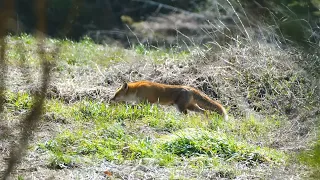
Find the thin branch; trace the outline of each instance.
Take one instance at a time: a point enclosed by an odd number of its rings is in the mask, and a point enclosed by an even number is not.
[[[6,23],[13,11],[14,5],[13,1],[9,0],[5,0],[3,8],[0,11],[0,114],[2,113],[4,109],[5,95],[4,95],[6,87],[5,77],[7,73],[7,67],[5,58],[6,44],[5,40],[6,28]]]
[[[12,144],[10,154],[7,165],[7,168],[4,173],[3,180],[9,178],[10,174],[14,169],[17,164],[20,160],[27,149],[28,143],[32,135],[32,133],[38,125],[40,120],[40,116],[42,115],[47,91],[51,79],[50,72],[52,68],[52,64],[48,60],[45,54],[45,48],[44,48],[46,28],[47,26],[45,16],[47,8],[46,7],[46,1],[40,0],[35,1],[35,6],[38,25],[37,23],[37,36],[39,44],[38,45],[38,53],[41,60],[42,72],[41,81],[41,85],[40,90],[35,93],[34,98],[33,105],[29,113],[22,122],[22,128],[19,139],[18,144]],[[76,10],[71,10],[71,11],[68,17],[69,23],[73,21],[71,20],[77,16]],[[56,59],[61,47],[59,44],[54,51],[53,54],[54,59]],[[63,33],[67,33],[71,27],[69,24],[65,24],[65,27],[62,31]],[[73,0],[77,3],[79,3],[83,0]],[[22,57],[25,63],[25,56],[23,55]]]

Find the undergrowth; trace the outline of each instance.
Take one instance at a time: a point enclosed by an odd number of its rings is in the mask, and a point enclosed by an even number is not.
[[[213,114],[208,118],[197,114],[181,115],[174,110],[164,111],[160,106],[147,104],[145,105],[108,105],[104,103],[88,100],[84,100],[68,105],[58,100],[53,99],[46,102],[46,112],[68,119],[68,123],[76,124],[74,129],[65,129],[54,138],[46,142],[38,143],[38,150],[46,151],[50,153],[49,161],[47,165],[52,168],[70,168],[82,163],[80,159],[84,157],[98,159],[104,159],[116,163],[123,163],[128,160],[132,161],[147,158],[152,158],[159,166],[176,166],[190,158],[190,161],[198,156],[200,162],[209,166],[213,166],[213,161],[216,167],[222,166],[223,162],[233,162],[244,163],[250,166],[261,163],[281,163],[285,161],[286,156],[283,152],[264,147],[257,146],[252,142],[264,142],[268,132],[278,127],[279,122],[272,119],[267,119],[260,121],[253,118],[240,120],[231,120],[227,122],[223,121],[219,116]],[[21,93],[15,94],[8,91],[7,96],[8,109],[29,108],[25,105],[31,97],[26,93]],[[54,121],[54,119],[42,119],[45,121]]]
[[[207,118],[205,116],[193,113],[189,115],[182,115],[173,109],[165,110],[161,106],[148,104],[128,105],[124,104],[110,105],[96,101],[84,100],[69,105],[59,100],[52,99],[47,101],[45,109],[47,113],[54,113],[56,117],[62,117],[69,120],[67,123],[71,123],[75,125],[75,129],[64,129],[55,137],[46,142],[38,143],[38,151],[48,152],[50,155],[47,165],[51,168],[71,168],[83,163],[82,157],[105,160],[120,164],[128,161],[132,161],[149,158],[154,159],[157,165],[170,167],[177,166],[185,161],[189,161],[193,165],[194,158],[198,158],[197,163],[203,164],[217,168],[225,166],[225,162],[234,163],[241,163],[251,166],[262,163],[273,164],[284,163],[288,155],[280,151],[268,148],[266,139],[269,132],[280,126],[280,122],[274,119],[265,119],[261,121],[253,118],[238,120],[233,119],[225,121],[214,113]],[[18,109],[29,109],[31,96],[27,93],[19,93],[7,92],[7,106],[9,111],[14,111]],[[55,119],[45,118],[42,121],[55,121]],[[254,145],[259,143],[265,144],[264,146]]]
[[[295,74],[291,73],[297,69],[294,63],[289,63],[290,56],[284,51],[278,50],[278,54],[274,54],[274,48],[267,47],[256,50],[253,45],[244,46],[249,50],[240,51],[238,47],[229,47],[229,55],[220,50],[215,52],[216,56],[204,57],[200,55],[211,54],[212,50],[202,51],[197,55],[184,51],[153,49],[140,45],[127,50],[121,48],[96,45],[88,37],[79,42],[73,42],[69,40],[59,40],[47,39],[47,47],[48,57],[56,44],[61,45],[58,61],[51,72],[59,78],[63,77],[59,84],[52,84],[48,90],[56,95],[48,94],[42,123],[55,123],[61,125],[57,135],[36,143],[36,151],[50,155],[45,164],[52,169],[75,168],[82,165],[106,161],[117,164],[139,163],[167,168],[181,168],[185,165],[194,170],[200,172],[204,169],[214,169],[219,177],[233,178],[249,169],[262,166],[273,167],[279,167],[287,164],[292,155],[281,149],[283,141],[291,140],[289,136],[299,132],[284,135],[279,132],[289,126],[301,130],[285,116],[299,110],[311,109],[317,102],[314,79],[308,79],[305,71]],[[172,108],[148,104],[109,104],[99,89],[94,89],[81,96],[72,91],[80,89],[86,81],[94,86],[105,86],[110,89],[115,89],[118,84],[116,77],[125,80],[130,80],[154,78],[158,81],[168,83],[192,84],[226,105],[231,117],[227,122],[214,113],[207,117],[201,114],[193,113],[182,115]],[[38,66],[40,61],[35,52],[36,40],[27,34],[19,37],[12,36],[7,37],[9,51],[7,55],[10,66],[20,66],[27,62],[32,69]],[[5,111],[14,115],[25,115],[32,105],[33,91],[14,91],[9,88],[6,92]],[[64,88],[70,88],[73,101],[67,101],[65,97],[61,95]],[[21,54],[18,46],[25,46],[25,54]],[[288,58],[280,62],[277,57]],[[220,60],[228,65],[216,63]],[[100,77],[99,82],[91,82]],[[149,63],[136,63],[142,60]],[[250,51],[255,55],[245,54]],[[203,63],[201,57],[208,61]],[[248,59],[257,62],[252,64]],[[249,111],[256,111],[252,115]],[[264,59],[259,55],[263,53]],[[189,60],[196,57],[200,59]],[[73,83],[79,80],[79,84]]]

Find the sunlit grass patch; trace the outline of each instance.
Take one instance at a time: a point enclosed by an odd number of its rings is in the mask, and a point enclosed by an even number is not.
[[[211,132],[201,129],[186,129],[175,134],[164,138],[165,143],[163,143],[163,147],[166,151],[170,152],[179,156],[196,156],[200,154],[204,154],[210,157],[218,157],[223,159],[227,161],[235,160],[236,161],[245,161],[249,163],[260,163],[270,161],[270,159],[277,160],[279,159],[278,153],[269,149],[261,149],[245,143],[240,143],[235,141],[232,137],[226,134],[217,132]],[[272,157],[266,157],[270,154]],[[261,152],[267,152],[265,154]],[[275,153],[273,157],[272,153]]]
[[[164,111],[161,106],[148,104],[128,105],[130,104],[116,104],[112,105],[96,101],[84,100],[71,104],[66,104],[62,101],[52,99],[46,101],[45,112],[54,113],[68,119],[69,122],[75,124],[74,129],[66,129],[50,140],[38,145],[42,150],[50,152],[51,156],[48,165],[54,168],[61,168],[65,166],[75,166],[77,157],[92,157],[100,159],[104,159],[118,163],[122,163],[127,160],[132,161],[147,158],[154,159],[157,164],[161,166],[172,166],[177,165],[182,161],[190,161],[189,163],[194,164],[194,158],[199,159],[199,163],[209,166],[213,164],[219,164],[219,167],[226,163],[242,162],[250,166],[255,164],[264,163],[280,163],[285,161],[287,157],[284,153],[265,147],[257,146],[249,143],[265,141],[264,138],[268,137],[268,133],[277,128],[281,127],[281,123],[277,120],[272,118],[260,120],[253,118],[237,120],[232,118],[226,121],[215,114],[207,116],[195,113],[184,115],[174,110],[168,110]],[[31,96],[27,93],[19,93],[7,92],[7,106],[13,110],[22,109],[28,110],[31,106]],[[152,129],[146,132],[140,130],[147,127]]]
[[[63,154],[64,153],[59,152],[55,152],[54,154],[50,156],[48,167],[50,168],[57,169],[69,168],[72,167],[75,161],[71,156]]]
[[[83,163],[82,159],[94,159],[105,160],[115,163],[120,164],[132,161],[140,161],[145,164],[150,161],[159,166],[172,167],[179,166],[183,163],[187,163],[189,167],[196,169],[203,168],[209,168],[230,172],[230,177],[236,175],[236,169],[232,168],[236,162],[249,167],[263,163],[268,164],[280,164],[287,161],[287,155],[281,151],[268,148],[268,139],[272,131],[282,126],[281,122],[276,118],[256,119],[252,117],[245,119],[237,119],[231,118],[227,121],[215,114],[203,115],[199,113],[191,113],[184,115],[172,109],[150,104],[139,104],[135,105],[125,104],[108,104],[103,102],[86,99],[67,104],[61,100],[53,99],[46,99],[45,113],[53,113],[66,119],[72,128],[61,129],[61,133],[47,141],[38,143],[39,149],[50,154],[47,164],[49,168],[71,168]],[[24,92],[8,92],[6,101],[8,109],[14,110],[21,109],[27,110],[31,108],[32,96]]]
[[[106,121],[113,120],[120,122],[121,121],[134,121],[141,118],[151,116],[155,117],[159,117],[164,115],[164,111],[159,111],[158,107],[149,104],[143,105],[129,105],[124,104],[112,105],[104,103],[87,100],[83,100],[83,101],[76,103],[72,106],[72,113],[75,119],[81,121],[85,121],[90,120],[106,122]]]
[[[72,114],[71,115],[72,106],[65,104],[63,101],[55,99],[49,99],[51,100],[46,100],[45,107],[45,112],[53,112],[58,114],[61,115],[65,116],[67,118],[71,118]]]
[[[10,91],[8,91],[5,93],[6,99],[6,104],[7,108],[11,111],[17,111],[26,110],[30,109],[33,103],[33,99],[31,95],[29,93],[25,92],[19,92],[15,93]]]
[[[88,66],[95,67],[98,65],[102,67],[107,67],[111,65],[119,62],[123,62],[132,58],[129,55],[133,54],[131,52],[122,48],[116,47],[112,47],[95,44],[90,38],[85,37],[81,41],[77,42],[68,39],[60,40],[46,38],[44,42],[44,49],[46,53],[45,55],[48,60],[56,60],[57,70],[63,70],[69,66],[77,67],[82,66]],[[37,66],[41,63],[41,59],[38,55],[38,41],[34,36],[23,34],[19,36],[7,36],[8,45],[7,58],[8,62],[13,65],[20,65]],[[54,58],[52,53],[58,53]],[[58,50],[57,47],[61,47]]]
[[[227,121],[226,121],[221,118],[217,118],[214,114],[213,117],[208,117],[211,119],[207,127],[211,130],[222,132],[229,134],[240,140],[248,141],[252,142],[256,142],[259,144],[263,143],[265,145],[272,141],[273,136],[275,131],[285,125],[285,122],[280,119],[282,118],[277,116],[273,117],[259,118],[254,118],[252,115],[248,118],[240,118],[236,119],[232,117]]]
[[[104,46],[95,44],[91,39],[87,38],[83,38],[80,42],[75,42],[68,40],[64,40],[60,42],[61,44],[61,51],[58,58],[65,62],[69,65],[74,66],[78,66],[89,65],[93,67],[97,64],[101,66],[108,66],[117,62],[126,60],[125,58],[126,54],[125,50],[121,48]]]
[[[264,125],[252,120],[236,122],[236,120],[227,122],[215,115],[211,115],[206,119],[204,115],[198,114],[183,115],[173,111],[163,111],[160,106],[148,104],[128,105],[124,104],[110,105],[99,102],[84,100],[59,108],[60,102],[52,101],[47,103],[47,110],[55,111],[67,117],[71,118],[78,124],[76,129],[67,129],[47,142],[40,143],[39,147],[57,157],[52,157],[50,164],[56,164],[55,161],[65,161],[70,164],[69,160],[79,156],[103,159],[117,163],[122,163],[126,161],[133,161],[141,159],[150,158],[160,166],[174,166],[179,164],[183,161],[189,161],[192,165],[196,156],[202,159],[200,163],[205,165],[220,164],[242,162],[248,165],[263,163],[281,162],[286,158],[285,154],[272,149],[252,145],[247,143],[244,138],[239,138],[239,127],[250,129],[251,127],[264,129]],[[149,127],[150,131],[139,131]],[[228,129],[233,126],[235,132]],[[216,124],[213,129],[212,124]],[[251,135],[249,131],[246,135]]]
[[[164,63],[169,60],[172,61],[178,61],[176,62],[183,61],[187,61],[190,56],[190,51],[183,50],[179,50],[179,48],[161,49],[151,48],[141,44],[139,45],[133,46],[132,48],[137,54],[141,55],[145,55],[151,59],[154,63],[159,64]]]
[[[320,174],[320,138],[318,138],[318,140],[313,141],[313,144],[310,149],[306,150],[303,151],[298,154],[298,158],[300,162],[310,167],[310,171],[309,174],[311,179],[318,179]]]

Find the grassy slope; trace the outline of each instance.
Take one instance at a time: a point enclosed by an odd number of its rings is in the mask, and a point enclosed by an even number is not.
[[[273,178],[275,174],[280,174],[284,177],[300,177],[302,169],[299,164],[292,165],[290,158],[291,152],[286,150],[286,144],[295,143],[292,139],[283,136],[281,132],[294,124],[280,113],[273,112],[269,115],[265,112],[258,116],[240,116],[238,111],[231,108],[233,101],[227,107],[235,117],[226,122],[213,114],[208,118],[198,114],[180,115],[175,109],[168,107],[145,105],[130,106],[122,105],[109,105],[107,100],[119,85],[122,79],[158,79],[155,75],[147,70],[135,69],[135,64],[141,68],[145,62],[158,66],[162,64],[176,65],[190,67],[192,63],[196,63],[194,51],[186,52],[176,52],[172,50],[147,50],[143,45],[129,50],[112,47],[96,45],[87,39],[77,43],[66,40],[60,41],[48,39],[47,44],[48,57],[55,44],[62,44],[62,49],[53,72],[54,79],[49,90],[46,106],[46,113],[43,117],[42,123],[29,150],[29,154],[16,173],[22,177],[30,177],[30,173],[37,177],[76,178],[95,176],[100,178],[104,177],[103,171],[107,170],[114,177],[131,177],[140,178],[149,176],[159,178],[207,178],[211,177],[240,178],[258,177],[263,178]],[[29,36],[8,37],[9,47],[7,55],[11,70],[8,74],[13,77],[8,83],[6,110],[8,122],[12,122],[11,128],[15,128],[15,122],[27,112],[32,103],[31,93],[37,81],[37,74],[31,73],[40,64],[35,52],[36,42],[34,38]],[[157,80],[166,82],[168,78],[163,70],[159,75],[165,78]],[[250,98],[262,108],[264,104],[250,95]],[[19,71],[29,74],[30,77],[19,76]],[[26,171],[20,171],[25,164],[30,164]],[[129,74],[126,68],[129,63],[132,69]],[[36,173],[31,167],[42,167]],[[66,169],[65,174],[60,174],[58,169]],[[186,79],[182,80],[178,76],[178,81],[191,82]],[[25,47],[25,52],[21,53],[20,47]],[[278,146],[273,143],[280,143],[288,143]],[[230,62],[237,61],[230,56]],[[192,79],[192,75],[186,73],[188,78]],[[278,139],[284,137],[284,142]],[[30,68],[25,68],[26,63]],[[300,136],[306,139],[308,136]],[[254,82],[249,81],[251,86]]]

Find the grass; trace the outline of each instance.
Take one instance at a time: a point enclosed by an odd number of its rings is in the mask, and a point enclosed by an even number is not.
[[[263,116],[237,116],[225,121],[216,114],[212,114],[208,117],[195,113],[184,115],[180,114],[174,109],[156,105],[146,104],[131,105],[123,104],[109,104],[105,99],[82,97],[68,103],[57,95],[46,99],[45,114],[42,119],[42,123],[53,123],[59,125],[58,134],[49,137],[37,142],[33,150],[49,155],[45,162],[46,166],[51,169],[75,168],[99,163],[105,161],[119,165],[124,165],[129,163],[146,165],[170,169],[170,179],[182,178],[180,171],[185,171],[184,167],[199,174],[206,170],[215,171],[215,177],[234,178],[242,174],[250,173],[248,169],[263,167],[271,168],[285,166],[289,161],[291,154],[274,147],[272,143],[277,141],[279,136],[275,133],[287,126],[288,120],[276,113]],[[103,70],[118,64],[126,64],[131,58],[151,61],[156,65],[166,64],[169,58],[171,63],[176,64],[190,60],[192,53],[173,49],[169,50],[153,49],[140,45],[128,50],[116,47],[111,47],[94,44],[90,39],[86,38],[79,42],[73,42],[69,40],[62,40],[46,39],[46,50],[50,60],[55,45],[62,45],[53,73],[63,72],[58,77],[66,81],[63,76],[72,74],[67,81],[73,81],[76,77],[75,69],[87,68],[93,71],[98,67]],[[308,94],[304,81],[300,76],[290,76],[288,80],[278,80],[266,74],[261,73],[254,77],[248,68],[244,70],[242,87],[248,90],[243,92],[246,98],[261,109],[267,109],[265,103],[273,103],[274,96],[285,97],[287,89],[301,89],[296,94],[307,99],[312,99],[315,94]],[[20,67],[26,64],[33,68],[38,67],[40,61],[35,52],[37,41],[32,36],[24,35],[18,37],[14,36],[7,37],[9,48],[7,55],[10,66]],[[29,91],[14,91],[9,88],[6,92],[6,113],[16,114],[22,112],[28,112],[33,102],[33,97]],[[274,90],[262,97],[258,90],[261,85],[267,90]],[[112,81],[109,88],[116,89],[116,81]],[[233,79],[238,82],[242,79],[237,74]],[[229,84],[227,92],[236,91]],[[24,54],[19,48],[19,44],[24,47]],[[277,111],[275,107],[269,106],[273,111]],[[82,83],[88,80],[79,78]],[[197,73],[190,69],[190,73]],[[285,102],[289,106],[293,104]],[[80,70],[78,74],[84,73]],[[293,109],[291,106],[286,109]]]
[[[190,51],[181,50],[177,49],[161,49],[146,47],[147,46],[140,44],[142,45],[137,45],[132,47],[134,51],[138,54],[142,55],[146,55],[151,58],[151,59],[155,64],[159,64],[164,63],[169,59],[171,60],[169,61],[176,61],[180,62],[187,61],[187,60],[190,55]]]
[[[180,61],[185,60],[191,54],[187,51],[182,51],[171,49],[160,49],[152,48],[141,45],[133,46],[131,50],[125,50],[124,48],[116,47],[111,47],[107,45],[97,45],[89,37],[84,37],[81,41],[75,42],[67,39],[63,40],[58,40],[49,38],[45,39],[46,49],[45,49],[49,56],[55,51],[55,46],[60,45],[60,51],[57,58],[58,62],[59,60],[57,69],[64,70],[66,65],[73,66],[86,66],[95,67],[99,64],[99,67],[108,67],[116,63],[130,61],[133,57],[137,59],[144,59],[143,56],[149,56],[156,63],[160,64],[166,62],[167,59]],[[7,58],[10,64],[15,65],[25,65],[25,63],[32,66],[39,65],[40,60],[36,52],[37,43],[37,39],[30,35],[23,34],[19,36],[7,36],[8,48]],[[52,55],[48,59],[53,59]]]
[[[274,120],[266,120],[265,124],[252,118],[238,122],[237,121],[225,122],[214,114],[207,119],[200,115],[195,114],[186,116],[177,114],[175,110],[170,111],[167,113],[157,106],[153,106],[149,104],[145,105],[130,106],[122,105],[112,106],[97,102],[85,100],[66,106],[61,102],[50,100],[47,104],[46,108],[49,113],[51,111],[67,118],[73,118],[72,123],[77,123],[77,128],[72,130],[68,129],[64,130],[56,137],[44,143],[40,143],[39,146],[42,150],[50,152],[52,156],[49,162],[49,167],[53,167],[73,166],[77,157],[82,156],[93,158],[102,159],[117,163],[122,163],[128,160],[132,161],[147,158],[152,158],[161,166],[176,166],[180,164],[181,160],[199,158],[197,163],[207,164],[209,162],[215,162],[218,166],[222,166],[222,161],[233,162],[244,162],[250,165],[262,163],[275,163],[285,161],[286,155],[280,151],[253,145],[248,143],[248,139],[258,141],[258,137],[266,136],[269,131],[279,126],[269,126],[277,121]]]
[[[58,69],[63,69],[64,65],[79,66],[79,65],[84,66],[88,65],[95,66],[97,62],[99,65],[107,67],[111,64],[126,60],[126,51],[122,48],[112,47],[108,47],[96,45],[88,38],[84,38],[80,42],[76,43],[72,41],[67,39],[63,40],[58,40],[47,38],[45,41],[46,47],[46,51],[50,56],[50,53],[54,53],[55,49],[54,47],[58,45],[60,46],[60,51],[58,55],[59,64]],[[20,36],[7,36],[8,46],[8,60],[10,64],[17,65],[21,65],[27,61],[28,65],[35,65],[39,64],[40,60],[36,53],[35,53],[38,41],[32,36],[24,34]],[[106,47],[109,50],[106,53]]]
[[[320,138],[317,138],[319,139],[313,142],[315,143],[312,144],[310,149],[303,151],[299,154],[299,161],[311,167],[310,178],[313,179],[318,179],[320,174]]]
[[[74,124],[74,129],[65,128],[55,137],[46,142],[38,143],[38,150],[51,154],[46,165],[51,168],[71,168],[84,163],[81,159],[96,159],[105,160],[119,164],[129,161],[135,161],[141,159],[152,159],[159,166],[171,167],[178,166],[185,161],[189,163],[192,168],[198,169],[198,163],[201,167],[222,168],[229,164],[230,168],[234,163],[243,163],[250,167],[262,163],[271,164],[284,163],[288,157],[281,151],[255,145],[266,140],[269,132],[280,126],[280,122],[274,119],[266,119],[262,121],[252,118],[240,120],[231,119],[227,122],[215,114],[210,115],[208,119],[199,114],[181,115],[174,109],[167,111],[157,105],[141,104],[133,106],[124,104],[112,105],[85,99],[72,104],[67,104],[55,99],[47,100],[45,109],[47,113],[51,113],[69,119],[69,123]],[[30,109],[31,96],[27,93],[19,93],[7,92],[7,106],[9,110]]]
[[[29,94],[25,92],[21,92],[15,93],[8,91],[6,94],[7,105],[8,109],[12,111],[23,110],[27,110],[31,108],[32,104],[32,98]]]

